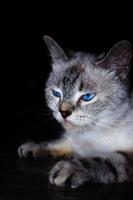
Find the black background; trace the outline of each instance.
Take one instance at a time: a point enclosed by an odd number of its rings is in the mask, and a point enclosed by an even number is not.
[[[49,116],[43,114],[48,111],[43,110],[45,103],[43,90],[45,81],[51,68],[50,67],[50,59],[48,51],[43,40],[43,35],[48,35],[57,41],[64,50],[76,50],[89,51],[93,53],[100,53],[108,50],[117,42],[124,39],[129,40],[133,45],[133,40],[132,21],[133,15],[129,8],[132,6],[127,3],[122,5],[122,3],[118,5],[111,3],[101,5],[94,1],[94,5],[81,3],[77,3],[74,5],[64,2],[58,5],[54,5],[52,1],[48,4],[44,0],[43,4],[30,3],[7,3],[3,7],[1,30],[2,35],[1,40],[1,83],[1,123],[0,150],[3,152],[16,151],[17,147],[23,142],[30,139],[37,141],[55,136],[60,128]]]

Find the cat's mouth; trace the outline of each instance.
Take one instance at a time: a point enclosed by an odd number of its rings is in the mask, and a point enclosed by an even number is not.
[[[64,128],[69,129],[74,129],[78,127],[78,126],[71,122],[66,119],[63,121],[63,124]]]

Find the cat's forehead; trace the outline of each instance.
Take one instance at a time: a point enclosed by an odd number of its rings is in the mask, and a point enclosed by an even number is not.
[[[74,85],[78,79],[84,71],[84,70],[81,66],[75,65],[72,66],[66,69],[63,75],[62,79],[61,83],[62,82],[63,87],[65,87],[69,84],[70,85]]]
[[[78,65],[73,65],[65,70],[64,74],[63,75],[61,80],[60,85],[61,86],[64,97],[69,98],[73,95],[73,92],[80,91],[85,90],[83,91],[91,90],[95,84],[94,83],[89,75],[89,74],[84,66],[80,65],[76,64]]]
[[[79,81],[79,75],[80,77],[83,69],[79,66],[73,65],[75,66],[72,66],[67,69],[66,69],[65,73],[64,73],[61,81],[61,85],[64,96],[64,97],[68,97],[68,99],[71,95],[73,91],[76,86],[78,81]]]

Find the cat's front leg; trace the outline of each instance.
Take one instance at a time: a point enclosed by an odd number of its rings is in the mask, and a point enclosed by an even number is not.
[[[73,188],[74,188],[78,187],[82,185],[86,182],[105,183],[112,183],[116,182],[133,181],[133,163],[129,161],[129,160],[125,153],[119,152],[115,152],[108,155],[104,155],[104,157],[94,157],[86,159],[82,159],[78,158],[70,160],[57,162],[57,163],[50,172],[50,174],[49,179],[51,183],[56,185],[59,186],[65,186],[69,181],[69,186]]]
[[[30,154],[35,158],[41,157],[42,158],[46,156],[59,157],[69,156],[72,155],[73,151],[71,146],[69,142],[65,139],[64,138],[55,142],[51,142],[47,143],[43,142],[39,143],[29,142],[22,144],[18,149],[18,153],[20,157],[24,157],[25,158],[29,156]]]

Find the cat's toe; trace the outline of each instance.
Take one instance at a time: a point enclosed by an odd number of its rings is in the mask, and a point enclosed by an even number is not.
[[[33,142],[28,142],[30,143],[25,143],[21,145],[18,149],[18,154],[22,159],[22,157],[27,158],[31,153],[33,157],[36,157],[37,148],[38,150],[39,146],[38,148],[39,145]]]
[[[65,186],[67,181],[70,177],[72,172],[71,170],[71,166],[69,162],[65,161],[67,162],[63,161],[59,161],[50,172],[49,180],[51,184],[54,184],[58,186]]]
[[[49,176],[49,180],[51,184],[54,184],[58,186],[65,186],[67,181],[71,174],[67,172],[63,171],[65,170],[64,169],[60,170],[57,174],[51,175]]]

